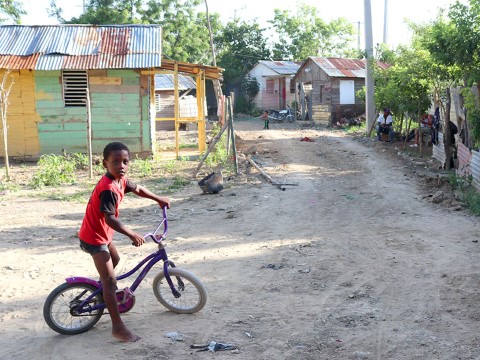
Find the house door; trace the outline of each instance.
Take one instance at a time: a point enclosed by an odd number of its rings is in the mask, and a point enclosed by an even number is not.
[[[285,109],[286,107],[286,83],[285,78],[280,78],[279,81],[279,105],[280,109]]]

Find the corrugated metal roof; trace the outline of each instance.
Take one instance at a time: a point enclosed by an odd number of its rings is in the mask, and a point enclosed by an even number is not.
[[[271,70],[281,75],[292,75],[296,73],[300,67],[302,63],[295,62],[291,61],[274,61],[260,60],[259,62],[267,67]]]
[[[161,27],[157,25],[116,25],[104,26],[80,25],[33,26],[12,25],[0,26],[0,68],[47,70],[77,69],[82,70],[90,69],[123,68],[140,68],[159,67],[161,63]]]
[[[365,59],[354,59],[334,58],[330,58],[310,57],[328,76],[333,77],[366,78],[365,65]],[[389,66],[387,64],[380,62],[376,63],[382,68],[386,68]]]
[[[155,74],[155,90],[174,90],[174,74]],[[189,76],[179,74],[178,76],[179,90],[196,89],[196,82]]]

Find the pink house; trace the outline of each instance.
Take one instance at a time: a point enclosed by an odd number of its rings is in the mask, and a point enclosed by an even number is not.
[[[290,61],[273,61],[261,60],[247,73],[259,83],[259,92],[254,99],[255,106],[260,109],[275,109],[273,110],[285,109],[287,105],[291,105],[295,98],[295,91],[290,91],[290,80],[296,73],[302,63]]]

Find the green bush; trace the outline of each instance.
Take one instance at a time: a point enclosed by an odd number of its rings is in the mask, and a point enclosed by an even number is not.
[[[150,176],[153,174],[154,166],[154,161],[152,157],[149,157],[145,159],[142,159],[137,157],[132,161],[131,162],[131,166],[130,171],[140,177],[145,177]]]
[[[37,188],[45,186],[56,186],[64,184],[73,184],[76,180],[75,171],[78,165],[76,158],[64,156],[59,156],[52,154],[42,155],[38,162],[39,170],[34,174],[30,183],[32,187]]]

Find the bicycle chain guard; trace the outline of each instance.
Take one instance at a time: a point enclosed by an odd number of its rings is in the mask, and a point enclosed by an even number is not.
[[[131,290],[127,287],[119,291],[118,289],[116,292],[116,296],[118,305],[119,313],[123,313],[127,312],[132,309],[135,303],[135,296]]]

